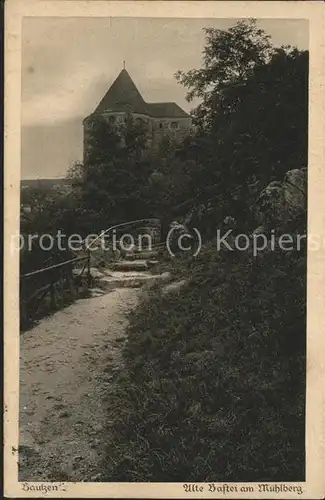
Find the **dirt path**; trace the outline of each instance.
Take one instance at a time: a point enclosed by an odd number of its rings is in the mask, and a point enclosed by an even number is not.
[[[102,453],[101,444],[101,437],[105,423],[105,408],[109,403],[105,397],[105,384],[109,384],[113,374],[121,365],[120,353],[126,324],[125,313],[136,306],[138,290],[123,288],[101,296],[82,300],[44,320],[37,326],[21,336],[20,357],[20,481],[81,481],[100,480],[100,469]]]

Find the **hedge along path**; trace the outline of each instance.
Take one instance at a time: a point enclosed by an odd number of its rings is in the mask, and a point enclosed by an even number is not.
[[[109,403],[109,392],[107,388],[116,372],[122,367],[121,349],[127,324],[126,314],[137,306],[139,289],[119,288],[107,294],[87,299],[79,300],[70,306],[41,321],[37,326],[20,336],[20,420],[19,481],[87,481],[100,480],[101,462],[103,456],[102,437],[107,417],[105,409]]]

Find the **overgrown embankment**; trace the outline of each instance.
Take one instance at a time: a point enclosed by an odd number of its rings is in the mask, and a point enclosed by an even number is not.
[[[187,286],[176,293],[163,294],[158,286],[131,316],[128,342],[124,352],[126,369],[117,382],[115,401],[110,410],[115,417],[115,424],[110,429],[110,440],[107,444],[107,481],[295,481],[304,479],[304,439],[306,299],[305,293],[306,259],[302,252],[265,252],[255,258],[244,252],[217,252],[212,243],[195,260],[179,259],[173,265],[181,276],[189,278]]]

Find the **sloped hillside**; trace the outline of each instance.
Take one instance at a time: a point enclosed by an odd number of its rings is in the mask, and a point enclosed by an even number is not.
[[[212,242],[197,258],[189,262],[182,257],[173,263],[174,275],[188,277],[187,285],[177,292],[166,294],[157,286],[130,317],[129,339],[124,352],[126,370],[118,379],[114,405],[111,411],[120,417],[113,427],[113,442],[107,442],[107,480],[123,481],[295,481],[304,479],[305,312],[306,261],[305,252],[264,252],[256,258],[244,252],[217,253]]]

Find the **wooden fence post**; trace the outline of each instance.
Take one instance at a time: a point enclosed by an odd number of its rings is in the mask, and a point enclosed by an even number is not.
[[[27,298],[27,294],[26,289],[27,287],[25,282],[24,279],[21,279],[20,288],[20,328],[24,328],[27,324],[28,320],[28,313]]]
[[[50,295],[51,309],[54,310],[55,310],[56,306],[55,293],[55,284],[54,277],[51,278],[50,287]]]
[[[67,281],[71,298],[74,303],[76,297],[76,293],[74,281],[73,270],[73,265],[71,264],[67,270]]]
[[[90,269],[91,263],[91,255],[90,253],[91,251],[89,247],[87,250],[87,285],[89,289],[91,285],[91,273]]]

